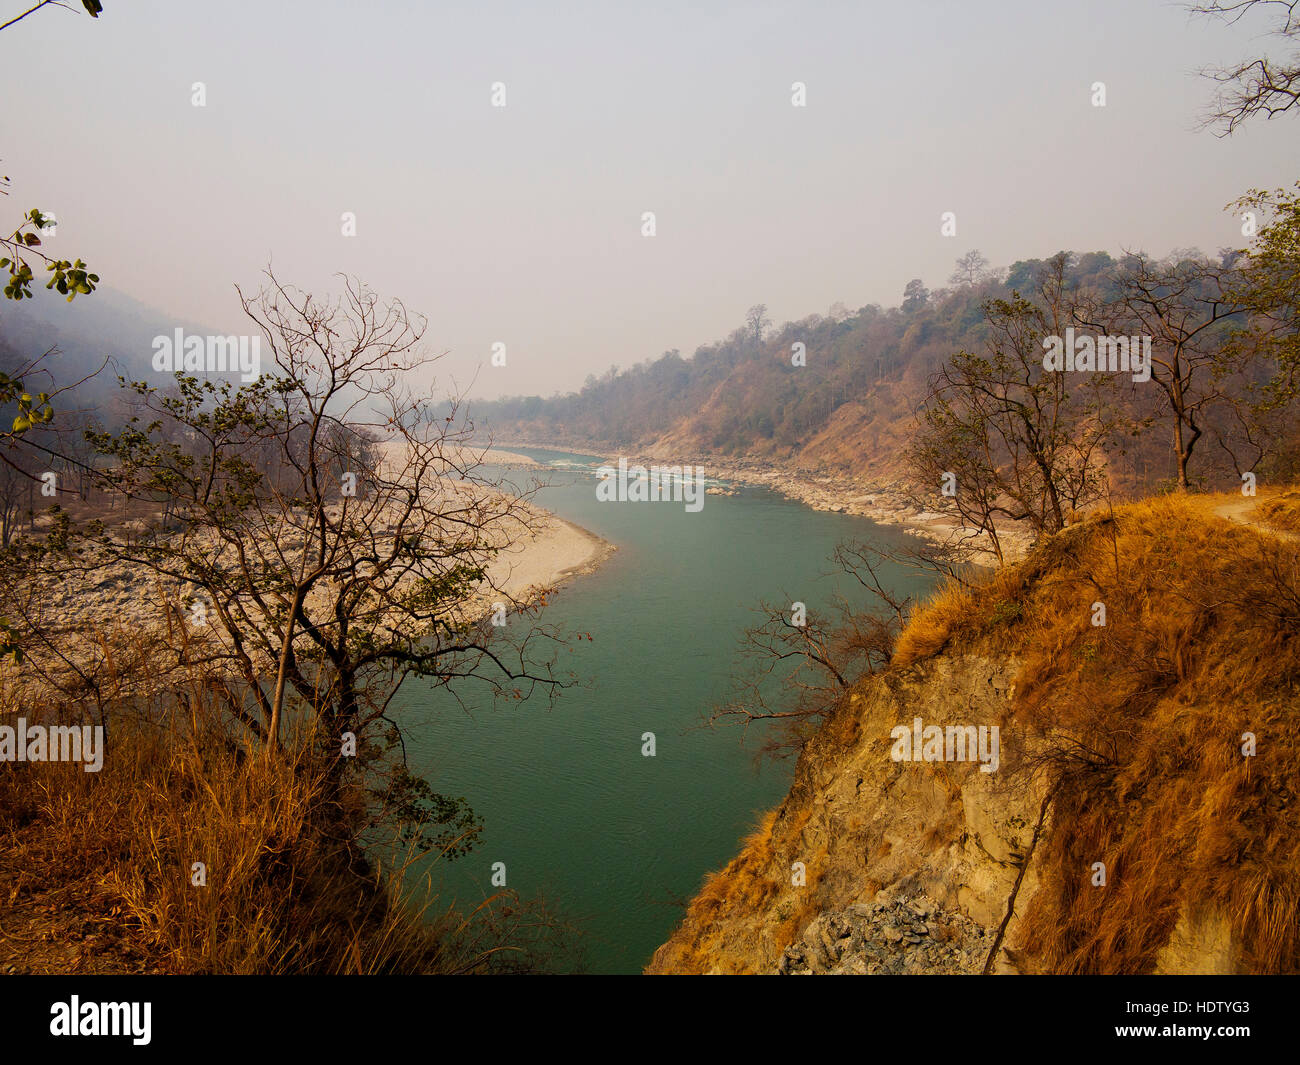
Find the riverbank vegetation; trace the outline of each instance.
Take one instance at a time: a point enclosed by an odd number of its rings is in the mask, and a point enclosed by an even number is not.
[[[102,770],[84,773],[81,762],[6,764],[0,801],[10,919],[0,924],[13,965],[28,967],[60,913],[80,914],[82,942],[121,944],[112,963],[177,972],[531,971],[545,965],[555,922],[505,890],[471,904],[443,902],[412,871],[463,857],[476,846],[481,826],[465,799],[441,794],[405,766],[402,722],[387,711],[403,684],[424,683],[501,699],[547,698],[569,682],[552,668],[560,635],[538,622],[535,597],[510,594],[491,565],[499,552],[534,531],[540,512],[480,473],[469,428],[410,387],[431,361],[421,351],[424,321],[351,280],[338,300],[315,298],[269,276],[264,291],[241,300],[268,354],[257,378],[236,387],[179,372],[169,387],[122,381],[136,405],[131,418],[83,430],[84,451],[61,458],[77,467],[76,491],[10,540],[0,572],[0,601],[12,654],[2,663],[4,720],[29,718],[103,729],[107,751]],[[27,425],[15,444],[28,452],[58,454],[58,441]]]

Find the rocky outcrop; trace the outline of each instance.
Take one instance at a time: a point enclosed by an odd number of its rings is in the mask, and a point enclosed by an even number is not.
[[[817,917],[805,930],[799,941],[784,951],[777,970],[786,975],[979,974],[993,946],[994,933],[963,914],[941,908],[924,894],[908,900],[883,893],[884,899],[871,905],[860,904]]]
[[[1015,664],[973,656],[940,656],[866,680],[841,705],[801,754],[790,793],[772,820],[765,839],[757,838],[702,894],[675,935],[656,954],[648,971],[774,972],[779,971],[982,971],[1009,907],[1012,912],[993,963],[997,971],[1014,971],[1017,917],[1037,886],[1031,854],[1043,807],[1042,787],[1015,767],[1023,762],[1009,712]],[[894,727],[912,727],[918,715],[926,725],[999,727],[1001,763],[995,772],[982,772],[979,761],[900,761],[892,759]],[[833,943],[848,941],[838,955],[825,947],[828,935]]]
[[[1019,943],[1020,923],[1040,886],[1042,841],[1051,827],[1043,779],[1029,770],[1037,750],[1018,728],[1012,712],[1016,663],[972,655],[941,654],[864,681],[803,749],[788,798],[733,862],[706,885],[676,932],[654,955],[647,972],[826,974],[1012,974],[1030,971]],[[1220,974],[1245,971],[1241,941],[1223,914],[1208,904],[1183,911],[1150,971],[1159,974]],[[925,725],[999,725],[1000,766],[988,774],[974,761],[894,761],[891,729],[920,717]]]
[[[1221,501],[1161,498],[1088,518],[1041,542],[1024,562],[983,579],[945,587],[910,618],[886,670],[859,683],[838,702],[801,752],[789,794],[727,867],[707,880],[679,928],[651,959],[650,972],[1039,972],[1095,974],[1300,972],[1300,838],[1296,768],[1300,761],[1300,578],[1295,543],[1242,528],[1208,512]],[[997,728],[998,758],[968,758],[971,734]]]

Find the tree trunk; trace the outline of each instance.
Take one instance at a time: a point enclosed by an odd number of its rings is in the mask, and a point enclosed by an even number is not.
[[[267,750],[269,755],[274,755],[278,751],[280,721],[286,683],[289,657],[291,652],[296,616],[305,598],[306,588],[300,585],[295,591],[294,596],[286,623],[275,688],[271,705],[270,717],[267,726]]]

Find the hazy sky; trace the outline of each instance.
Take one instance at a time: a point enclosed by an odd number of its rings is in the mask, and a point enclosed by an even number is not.
[[[0,165],[13,181],[10,215],[37,205],[58,215],[57,250],[86,258],[112,287],[185,320],[243,332],[232,284],[253,284],[269,260],[282,279],[321,291],[343,270],[429,316],[431,346],[451,352],[439,373],[467,380],[481,363],[475,395],[575,390],[589,373],[723,338],[757,301],[779,322],[826,310],[831,303],[897,305],[909,277],[943,285],[957,256],[978,247],[996,266],[1061,250],[1215,248],[1245,243],[1224,205],[1252,186],[1291,185],[1300,175],[1300,116],[1254,122],[1228,140],[1197,128],[1214,86],[1196,71],[1268,48],[1261,18],[1234,28],[1189,16],[1182,4],[1145,0],[991,0],[984,2],[521,3],[310,0],[105,0],[101,18],[46,8],[0,34],[7,86]],[[487,366],[494,340],[507,344],[507,368]],[[957,237],[940,236],[942,212],[957,212]],[[1107,107],[1091,106],[1092,82],[1106,83]],[[807,107],[791,106],[794,81],[807,83]],[[356,212],[357,236],[342,236],[340,215]],[[640,235],[644,211],[656,212],[657,236]],[[205,82],[206,107],[191,106],[193,82]],[[506,107],[492,107],[492,83],[505,83]],[[33,0],[0,0],[6,19]]]

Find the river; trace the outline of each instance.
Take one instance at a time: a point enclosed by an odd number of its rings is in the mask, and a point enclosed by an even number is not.
[[[526,897],[541,895],[581,929],[581,956],[564,964],[598,973],[638,973],[682,916],[680,901],[694,896],[706,874],[727,862],[764,812],[780,802],[789,786],[794,760],[756,764],[757,732],[742,745],[740,728],[700,729],[701,718],[726,695],[741,630],[754,622],[759,599],[823,608],[837,589],[866,604],[851,577],[832,575],[831,550],[849,538],[901,544],[906,534],[860,517],[815,511],[763,489],[743,489],[736,496],[709,496],[699,513],[688,513],[681,502],[598,502],[592,456],[527,448],[509,449],[550,466],[535,502],[619,546],[602,568],[567,583],[546,609],[543,621],[594,637],[574,642],[560,663],[583,679],[547,708],[541,700],[461,708],[445,694],[413,682],[402,690],[395,712],[406,722],[419,722],[407,739],[411,763],[440,793],[466,797],[485,823],[482,843],[467,856],[436,866],[444,896],[472,906],[491,892],[492,863],[505,863],[508,886]],[[927,581],[895,569],[892,585],[923,593]],[[643,733],[655,733],[655,756],[643,756]],[[525,485],[532,475],[513,469],[500,475]]]

